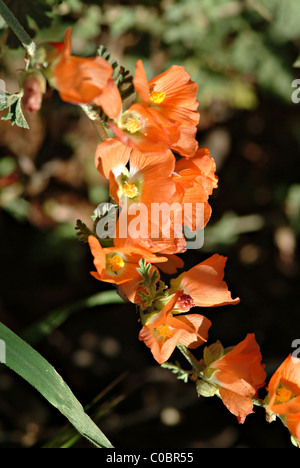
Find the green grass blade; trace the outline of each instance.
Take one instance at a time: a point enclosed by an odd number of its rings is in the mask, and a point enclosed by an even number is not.
[[[98,448],[111,448],[113,447],[107,438],[98,427],[84,411],[83,407],[74,395],[68,386],[61,377],[55,370],[41,355],[4,325],[0,323],[0,338],[5,344],[5,364],[29,383],[45,397],[47,401],[60,411],[70,422],[77,430],[80,434],[86,438]]]

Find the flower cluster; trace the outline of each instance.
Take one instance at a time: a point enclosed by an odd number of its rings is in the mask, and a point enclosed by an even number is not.
[[[260,350],[253,333],[249,333],[244,340],[235,346],[225,349],[220,342],[204,347],[203,358],[198,361],[190,351],[207,342],[211,321],[202,314],[189,312],[195,307],[215,307],[238,304],[241,299],[232,297],[224,278],[226,257],[216,254],[187,270],[180,255],[190,248],[201,248],[198,243],[191,247],[190,237],[197,239],[211,218],[209,198],[218,186],[215,163],[207,148],[199,147],[196,137],[199,119],[197,95],[198,87],[183,66],[174,65],[158,76],[148,81],[141,59],[136,62],[134,79],[121,67],[116,74],[117,65],[103,56],[88,58],[71,56],[71,29],[69,28],[62,43],[52,43],[43,46],[43,75],[64,101],[83,106],[89,117],[101,126],[101,141],[95,151],[95,168],[108,181],[111,203],[94,213],[94,229],[90,231],[82,222],[78,227],[81,238],[88,242],[96,271],[90,272],[97,280],[114,284],[121,296],[136,306],[141,324],[139,338],[150,350],[157,363],[169,368],[182,378],[188,377],[195,382],[198,394],[204,396],[217,395],[241,424],[252,411],[254,403],[264,407],[269,421],[278,415],[289,430],[296,444],[300,444],[300,359],[289,356],[270,379],[265,398],[260,400],[258,392],[265,387],[266,375]],[[24,103],[34,111],[38,109],[46,86],[39,71],[30,71],[23,77],[25,90]],[[192,371],[185,371],[178,366],[167,362],[176,348],[181,350],[192,366]],[[172,275],[168,281],[162,281],[162,275]]]

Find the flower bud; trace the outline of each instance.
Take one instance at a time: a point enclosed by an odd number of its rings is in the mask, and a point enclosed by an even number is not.
[[[22,73],[20,83],[22,88],[24,92],[22,100],[24,106],[29,112],[34,113],[38,111],[41,107],[43,95],[46,90],[46,80],[43,74],[37,70],[31,70],[33,71],[24,72]]]

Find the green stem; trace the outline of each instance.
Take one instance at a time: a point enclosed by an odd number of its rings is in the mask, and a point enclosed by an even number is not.
[[[178,344],[177,347],[185,357],[191,365],[197,372],[198,373],[202,372],[202,369],[198,361],[194,356],[184,345],[180,344]]]
[[[101,141],[103,141],[108,138],[107,132],[106,131],[103,125],[100,120],[97,112],[93,110],[91,110],[89,106],[85,104],[81,104],[80,106],[87,116],[92,122],[94,126],[97,131]]]
[[[253,398],[255,397],[251,398],[254,405],[259,406],[263,408],[266,408],[267,405],[265,404],[265,400],[257,398]]]
[[[103,141],[108,138],[108,136],[105,129],[102,124],[98,119],[94,120],[92,122],[95,128],[96,129],[101,140],[102,141]]]
[[[29,57],[34,57],[36,49],[36,44],[35,44],[14,15],[2,0],[0,0],[0,14],[4,19],[9,27],[11,28],[22,44],[26,50]]]

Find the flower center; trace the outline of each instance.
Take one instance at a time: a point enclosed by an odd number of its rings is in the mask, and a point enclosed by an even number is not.
[[[163,102],[166,96],[165,92],[161,92],[151,91],[150,94],[149,99],[150,97],[150,102],[154,103],[155,104],[159,104]]]
[[[179,296],[176,303],[175,308],[176,309],[178,309],[182,311],[188,311],[193,307],[195,306],[194,302],[191,296],[187,294],[184,293],[184,291],[179,291]]]
[[[131,184],[126,182],[126,183],[122,185],[122,190],[123,194],[129,198],[135,198],[138,194],[138,188],[135,184]]]
[[[131,133],[135,133],[139,131],[143,126],[143,122],[142,117],[139,113],[131,111],[125,111],[122,116],[121,119],[120,125],[122,129],[126,130]]]
[[[276,390],[276,396],[277,396],[276,400],[276,404],[285,403],[291,399],[292,395],[292,391],[291,391],[285,387],[281,387]]]
[[[169,338],[172,334],[172,330],[170,326],[166,323],[163,323],[163,324],[156,328],[155,331],[158,337],[164,339],[165,339]]]
[[[114,255],[109,259],[108,264],[110,268],[113,272],[117,272],[123,269],[125,265],[125,263],[123,259],[120,255]]]

